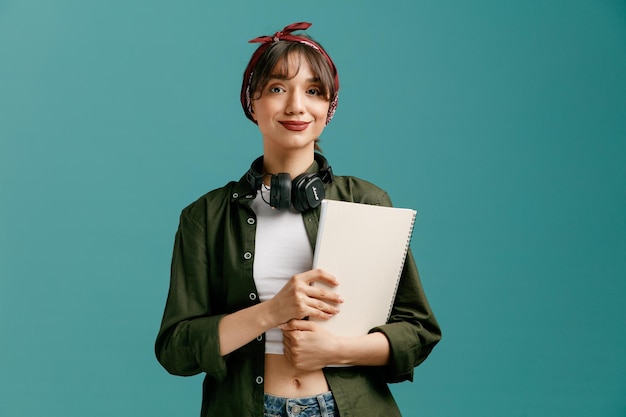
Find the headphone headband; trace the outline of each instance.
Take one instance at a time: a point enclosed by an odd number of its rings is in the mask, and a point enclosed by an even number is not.
[[[248,182],[254,190],[259,190],[263,182],[263,176],[272,174],[263,174],[263,156],[258,156],[252,163],[250,168],[246,174],[246,178]],[[318,163],[319,169],[317,174],[325,184],[332,183],[334,175],[333,176],[332,168],[328,163],[327,159],[322,155],[316,152],[314,154],[314,160]]]

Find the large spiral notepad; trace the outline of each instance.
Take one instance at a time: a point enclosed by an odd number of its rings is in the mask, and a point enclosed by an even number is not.
[[[409,246],[416,214],[416,210],[401,208],[386,207],[330,200],[322,201],[320,221],[313,263],[314,268],[321,268],[333,274],[341,284],[337,287],[328,287],[341,295],[346,300],[340,306],[341,312],[327,321],[316,321],[334,333],[346,336],[366,335],[371,328],[386,323],[389,317]],[[313,285],[324,285],[319,282]]]

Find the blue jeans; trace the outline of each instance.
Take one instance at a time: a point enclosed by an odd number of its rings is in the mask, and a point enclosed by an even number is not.
[[[264,394],[264,417],[335,417],[335,403],[331,392],[327,392],[316,396],[300,398],[285,398],[273,396],[269,394]]]

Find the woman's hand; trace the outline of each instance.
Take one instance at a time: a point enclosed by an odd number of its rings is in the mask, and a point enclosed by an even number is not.
[[[299,274],[294,275],[274,297],[267,302],[271,305],[270,311],[274,321],[277,325],[285,323],[293,319],[300,319],[308,317],[326,320],[332,317],[340,311],[336,305],[343,302],[342,297],[333,291],[322,286],[315,287],[310,284],[314,282],[319,282],[331,287],[339,285],[336,278],[329,273],[319,269],[315,269]]]
[[[389,342],[384,334],[380,332],[374,332],[362,336],[350,337],[343,337],[332,333],[319,324],[314,322],[303,320],[292,320],[280,327],[283,333],[284,355],[298,369],[309,371],[318,370],[330,365],[384,366],[388,363],[390,356],[390,347]]]
[[[287,323],[280,326],[283,333],[283,339],[284,353],[286,357],[296,368],[308,371],[312,371],[321,369],[328,365],[337,364],[338,359],[334,360],[336,353],[340,351],[340,338],[314,322],[303,320],[292,320]]]
[[[222,355],[228,354],[249,342],[259,335],[292,319],[310,317],[325,320],[337,314],[339,310],[335,305],[343,302],[342,298],[330,288],[339,285],[337,281],[330,273],[317,269],[298,274],[293,276],[273,298],[265,302],[254,305],[224,316],[219,323],[219,329],[220,351]],[[315,287],[311,286],[311,282],[320,282],[326,286]]]

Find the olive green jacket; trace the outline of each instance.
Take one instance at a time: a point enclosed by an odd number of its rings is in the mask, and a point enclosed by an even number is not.
[[[256,194],[244,176],[237,182],[232,182],[203,196],[182,211],[174,245],[169,293],[155,347],[156,355],[163,367],[172,374],[186,376],[205,372],[201,416],[222,417],[263,416],[264,336],[260,336],[246,345],[224,357],[219,354],[218,323],[223,316],[258,303],[259,299],[253,278],[256,218],[250,204]],[[371,330],[384,333],[389,341],[392,356],[385,367],[345,367],[325,368],[324,372],[342,417],[399,416],[399,412],[386,383],[412,380],[414,367],[424,361],[441,337],[440,329],[425,297],[414,260],[409,250],[389,323]],[[339,200],[386,206],[392,205],[387,193],[372,184],[354,177],[337,177],[325,187],[326,199]],[[302,215],[312,247],[315,245],[319,216],[319,207]]]

